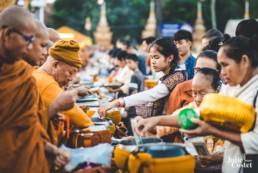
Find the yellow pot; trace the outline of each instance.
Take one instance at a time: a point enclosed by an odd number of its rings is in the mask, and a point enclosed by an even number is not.
[[[195,163],[195,159],[190,155],[176,157],[166,158],[152,158],[151,154],[145,153],[130,154],[132,150],[133,151],[135,146],[127,146],[119,145],[115,148],[114,153],[114,159],[117,166],[120,170],[124,170],[127,171],[131,173],[135,173],[139,172],[139,170],[143,165],[143,173],[150,173],[148,172],[157,173],[166,173],[170,172],[177,173],[191,173],[194,171]],[[127,161],[127,166],[125,165],[126,163]]]
[[[96,110],[94,110],[90,108],[91,109],[89,109],[86,111],[86,115],[91,118],[94,114],[95,114]]]
[[[125,165],[126,161],[130,154],[130,151],[125,150],[119,147],[121,146],[117,145],[115,148],[114,153],[114,160],[117,167],[121,170],[123,170]]]
[[[121,121],[122,118],[121,113],[119,109],[115,109],[117,110],[113,110],[106,112],[106,113],[105,117],[110,118],[115,125],[118,125]]]
[[[151,173],[149,172],[156,173],[170,173],[168,172],[175,173],[192,173],[194,172],[195,164],[195,159],[190,155],[168,158],[159,158],[153,159],[150,154],[146,153],[139,153],[136,155],[132,155],[132,154],[129,156],[128,167],[130,173],[137,173],[142,166],[142,172],[145,173]]]
[[[145,86],[149,89],[151,89],[152,88],[158,84],[158,81],[156,80],[146,79],[145,82]]]
[[[251,105],[236,98],[215,94],[207,94],[204,98],[200,107],[200,111],[201,117],[203,120],[224,128],[230,130],[244,133],[249,131],[253,126],[255,119],[255,110],[252,105]]]

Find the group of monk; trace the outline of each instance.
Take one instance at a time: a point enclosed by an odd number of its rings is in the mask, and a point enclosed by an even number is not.
[[[67,164],[70,159],[70,154],[66,151],[58,148],[58,137],[55,130],[54,123],[54,118],[61,119],[65,117],[58,112],[65,112],[65,115],[69,117],[74,127],[86,127],[93,124],[91,121],[80,108],[74,104],[78,95],[86,95],[90,91],[85,87],[80,87],[74,90],[69,90],[65,91],[64,88],[73,78],[81,66],[80,58],[78,53],[79,49],[79,44],[73,40],[62,40],[54,29],[48,28],[34,17],[29,11],[21,7],[14,6],[6,9],[0,13],[0,115],[0,155],[1,159],[0,164],[0,172],[11,173],[48,173],[52,167],[61,167]]]

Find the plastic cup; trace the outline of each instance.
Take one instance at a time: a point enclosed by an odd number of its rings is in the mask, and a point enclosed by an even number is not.
[[[113,77],[111,76],[108,77],[108,82],[111,83],[113,82]]]
[[[86,115],[91,118],[96,112],[98,110],[95,108],[90,108],[86,111]]]
[[[121,113],[119,109],[113,109],[109,111],[107,111],[105,116],[106,118],[110,118],[113,122],[113,123],[117,125],[118,124],[121,122],[121,117],[122,119]]]
[[[199,117],[195,111],[191,108],[185,108],[187,109],[182,109],[184,110],[180,111],[178,118],[179,118],[179,122],[182,128],[185,129],[192,129],[196,127],[196,125],[190,120],[193,118],[199,118]]]

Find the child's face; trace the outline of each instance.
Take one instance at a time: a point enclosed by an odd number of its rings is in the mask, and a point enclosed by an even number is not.
[[[192,83],[192,94],[195,102],[198,107],[199,107],[202,101],[204,96],[207,94],[211,93],[215,93],[217,91],[215,90],[214,90],[211,84],[211,82],[205,75],[197,73],[194,77]]]
[[[130,60],[132,59],[128,59],[127,58],[126,63],[130,69],[134,71],[134,70],[138,68],[138,62],[136,61]]]
[[[158,51],[155,47],[151,47],[149,55],[150,55],[151,59],[151,63],[152,67],[155,71],[156,72],[165,71],[170,68],[170,63],[173,59],[173,57],[172,56],[168,57],[167,58]]]

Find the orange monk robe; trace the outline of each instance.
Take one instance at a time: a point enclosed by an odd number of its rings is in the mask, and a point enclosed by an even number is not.
[[[166,114],[169,115],[170,115],[176,111],[177,110],[187,105],[191,102],[193,101],[192,92],[192,80],[188,80],[177,85],[173,91],[170,95],[168,101]],[[159,137],[170,134],[175,132],[179,132],[178,128],[166,126],[157,126],[157,136]],[[181,142],[180,135],[179,133],[178,134],[175,139],[175,142]]]
[[[39,120],[42,126],[47,133],[49,137],[49,140],[52,144],[57,145],[58,145],[58,136],[56,134],[56,130],[54,125],[52,121],[50,121],[48,109],[49,108],[44,106],[43,101],[40,94],[39,95],[39,101],[38,108],[39,106],[38,113]]]
[[[37,116],[38,106],[38,92],[35,79],[32,76],[32,69],[27,63],[22,60],[20,60],[11,65],[3,64],[0,68],[0,161],[0,172],[9,173],[45,173],[49,172],[48,163],[45,154],[45,144],[47,140],[47,136],[46,133],[40,124]]]
[[[39,70],[35,70],[37,71],[33,71],[33,76],[35,77],[37,82],[37,86],[41,95],[41,97],[43,101],[44,106],[49,107],[55,100],[63,91],[63,90],[55,80],[52,76],[48,75],[45,71]],[[81,128],[83,127],[87,127],[93,124],[89,117],[85,114],[85,112],[76,105],[70,110],[63,113],[68,116],[69,116],[71,123],[73,126]]]

